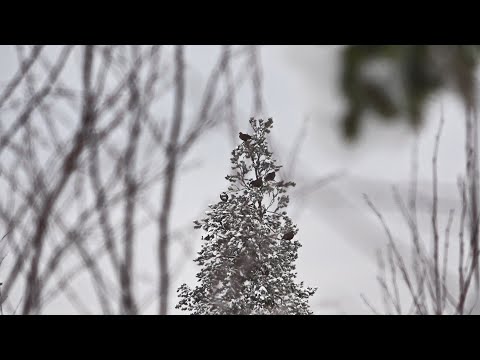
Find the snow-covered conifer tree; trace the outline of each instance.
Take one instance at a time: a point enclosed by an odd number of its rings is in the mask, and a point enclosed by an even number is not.
[[[316,289],[303,287],[303,282],[296,283],[295,262],[298,250],[301,245],[295,237],[298,231],[297,227],[287,215],[286,208],[290,200],[286,190],[296,184],[278,179],[275,175],[281,167],[276,165],[268,148],[267,136],[273,126],[273,120],[256,120],[252,118],[249,123],[254,131],[250,134],[239,133],[241,143],[232,152],[231,159],[233,174],[225,177],[229,182],[228,191],[221,193],[219,202],[209,206],[210,210],[206,212],[206,217],[200,221],[195,221],[195,228],[204,230],[202,249],[195,261],[201,268],[197,276],[199,284],[193,290],[184,283],[178,290],[181,299],[176,307],[194,314],[311,314],[308,302],[309,297],[315,293]]]

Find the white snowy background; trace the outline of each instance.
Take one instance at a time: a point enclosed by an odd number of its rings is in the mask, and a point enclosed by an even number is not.
[[[298,236],[303,246],[300,250],[298,262],[298,279],[304,281],[306,285],[318,287],[318,291],[311,301],[312,310],[317,314],[370,314],[360,295],[364,294],[373,305],[381,307],[381,299],[376,278],[377,272],[376,251],[385,245],[386,239],[382,228],[365,203],[363,196],[365,192],[384,214],[400,243],[408,232],[392,199],[391,186],[396,184],[405,192],[409,182],[412,153],[415,136],[409,128],[402,124],[385,125],[372,118],[366,122],[358,144],[347,145],[340,136],[339,119],[344,102],[338,90],[339,52],[340,46],[286,46],[261,46],[263,85],[264,114],[251,113],[251,92],[240,93],[236,117],[241,130],[248,132],[248,120],[251,116],[274,117],[273,139],[276,147],[274,155],[284,163],[288,160],[296,137],[307,119],[307,131],[293,175],[299,187],[343,170],[343,175],[303,197],[292,192],[289,214],[300,229]],[[186,233],[186,239],[192,247],[185,264],[172,274],[170,314],[178,314],[174,307],[177,301],[175,290],[183,283],[194,284],[197,268],[192,261],[201,244],[199,230],[194,231],[192,222],[204,213],[208,204],[218,201],[218,195],[228,186],[224,177],[229,171],[229,156],[234,144],[223,125],[205,135],[185,161],[197,165],[179,174],[173,205],[172,228],[185,230],[192,224],[192,230]],[[419,209],[425,216],[424,223],[428,235],[429,211],[431,204],[431,160],[435,135],[443,106],[446,121],[442,136],[439,155],[440,225],[445,226],[448,209],[458,206],[456,179],[464,170],[464,111],[459,101],[451,93],[441,93],[431,99],[424,126],[419,135]],[[189,70],[187,80],[187,106],[194,108],[197,104],[207,76],[215,62],[218,51],[217,46],[189,46],[186,53]],[[137,270],[153,288],[157,272],[156,253],[157,228],[152,226],[141,233],[142,240],[136,254]],[[0,85],[4,83],[16,70],[17,60],[13,51],[8,46],[0,46]],[[45,309],[44,313],[55,314],[74,313],[68,301],[60,297]],[[96,301],[86,281],[79,280],[77,287],[85,287],[84,301],[95,309]],[[145,313],[156,313],[158,303],[153,298]],[[173,264],[176,256],[183,256],[181,248],[172,245]],[[79,77],[73,72],[62,81],[79,82]],[[160,116],[171,116],[170,112]]]

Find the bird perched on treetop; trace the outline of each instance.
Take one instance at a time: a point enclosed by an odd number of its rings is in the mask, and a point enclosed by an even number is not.
[[[228,200],[228,195],[224,192],[220,194],[220,199],[225,202]]]
[[[272,172],[268,174],[265,177],[265,181],[273,181],[275,177],[276,173],[274,172]]]
[[[256,187],[261,187],[263,184],[262,178],[260,178],[251,182],[251,186]]]
[[[285,240],[289,240],[293,239],[294,235],[295,235],[293,231],[291,231],[283,235],[282,239]]]
[[[245,134],[241,132],[239,132],[239,138],[243,141],[247,141],[251,139],[251,136],[247,134]]]

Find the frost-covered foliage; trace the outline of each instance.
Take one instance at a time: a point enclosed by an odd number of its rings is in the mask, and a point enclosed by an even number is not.
[[[250,138],[244,141],[233,150],[231,159],[233,174],[226,177],[230,184],[227,191],[221,194],[219,203],[210,205],[205,218],[200,221],[195,221],[195,228],[204,230],[202,250],[194,261],[202,267],[197,276],[199,283],[194,290],[183,284],[178,290],[181,299],[176,307],[194,314],[310,314],[308,299],[315,293],[316,289],[303,287],[303,282],[296,283],[295,261],[300,244],[294,237],[298,231],[285,210],[289,202],[287,189],[296,184],[292,182],[276,181],[274,175],[282,167],[276,165],[268,148],[267,136],[273,126],[273,119],[255,121],[253,118],[249,121],[254,132],[246,136],[240,132],[240,139]]]

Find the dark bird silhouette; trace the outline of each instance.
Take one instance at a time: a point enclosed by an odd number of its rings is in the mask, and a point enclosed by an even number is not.
[[[295,231],[290,231],[283,235],[282,239],[285,240],[289,240],[293,239],[294,235],[295,235],[294,232]]]
[[[239,132],[239,138],[243,141],[247,141],[251,139],[251,136],[247,134],[245,134],[241,132]]]
[[[228,195],[225,193],[221,193],[220,195],[220,199],[225,202],[228,200]]]
[[[265,181],[273,181],[275,177],[276,173],[274,172],[272,172],[268,174],[265,177]]]
[[[262,178],[260,178],[251,182],[251,186],[256,187],[261,187],[263,184]]]

